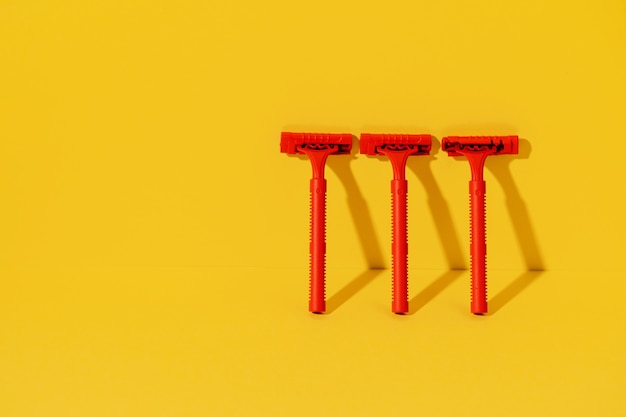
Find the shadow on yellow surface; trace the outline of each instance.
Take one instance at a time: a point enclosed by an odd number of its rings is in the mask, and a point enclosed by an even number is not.
[[[369,284],[385,270],[380,268],[378,269],[368,269],[361,273],[327,300],[327,314],[333,313],[338,308]]]
[[[374,223],[368,205],[361,192],[354,175],[350,167],[351,162],[357,159],[355,155],[359,148],[358,140],[353,134],[353,143],[352,152],[350,156],[338,158],[329,158],[327,164],[330,169],[337,175],[345,189],[347,196],[347,201],[350,212],[368,268],[373,269],[385,268],[383,253],[375,232]]]
[[[520,294],[541,276],[544,271],[526,271],[521,274],[506,287],[493,297],[489,302],[489,311],[488,315],[496,314],[499,310]]]
[[[414,172],[423,185],[428,197],[428,204],[444,253],[447,264],[450,269],[466,269],[467,267],[461,246],[459,236],[453,222],[449,206],[442,193],[434,177],[430,164],[438,159],[434,156],[438,153],[440,146],[439,141],[433,137],[432,142],[431,155],[418,158],[408,158],[407,167]]]
[[[409,301],[409,315],[414,314],[426,305],[451,284],[459,277],[467,271],[458,269],[456,270],[450,270],[445,272]]]
[[[521,195],[512,175],[510,168],[510,164],[516,159],[528,159],[532,149],[529,141],[525,139],[520,139],[519,144],[519,155],[503,155],[496,158],[487,158],[486,167],[492,172],[499,183],[506,196],[506,204],[509,214],[522,254],[526,266],[529,271],[539,271],[544,270],[545,266],[539,248],[538,242],[526,204]]]

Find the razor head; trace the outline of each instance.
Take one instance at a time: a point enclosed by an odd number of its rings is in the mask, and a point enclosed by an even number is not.
[[[504,154],[517,154],[519,141],[518,136],[449,136],[442,139],[442,149],[447,152],[449,156],[463,156],[467,153],[487,153],[491,155]]]
[[[379,155],[383,155],[387,152],[392,151],[409,151],[411,155],[430,155],[432,140],[431,135],[423,134],[369,134],[365,133],[360,135],[360,153],[372,156]]]
[[[332,154],[350,154],[352,145],[352,134],[309,133],[304,133],[282,132],[281,137],[280,149],[282,153],[293,154],[304,153],[305,150],[335,150]]]

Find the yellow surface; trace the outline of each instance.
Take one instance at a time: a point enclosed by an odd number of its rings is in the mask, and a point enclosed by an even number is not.
[[[624,166],[626,74],[626,4],[621,0],[556,2],[534,1],[458,1],[316,2],[0,0],[0,416],[261,416],[428,415],[437,416],[620,415],[626,408],[626,303]],[[400,318],[389,313],[389,269],[389,254],[389,162],[357,155],[328,160],[328,315],[312,316],[306,312],[309,163],[279,153],[280,130],[296,131],[430,133],[436,137],[433,157],[412,158],[408,167],[410,219],[411,314]],[[468,313],[468,272],[468,260],[467,162],[450,158],[438,150],[441,137],[454,134],[517,134],[522,138],[519,156],[491,158],[486,165],[491,316],[475,318]]]

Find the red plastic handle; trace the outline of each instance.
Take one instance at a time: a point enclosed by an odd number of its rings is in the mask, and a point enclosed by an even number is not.
[[[325,164],[328,156],[333,155],[350,155],[352,143],[352,134],[306,133],[281,132],[280,151],[289,154],[304,154],[309,157],[312,169],[312,178],[310,182],[310,262],[309,273],[310,277],[309,294],[309,311],[315,313],[325,313],[325,264],[326,244],[325,240],[326,206],[326,181],[324,177]]]
[[[392,312],[397,313],[408,313],[408,243],[407,220],[407,190],[408,184],[406,179],[395,179],[391,181],[392,205],[392,308]]]
[[[323,313],[325,310],[325,264],[326,244],[325,240],[326,206],[326,180],[323,178],[313,178],[310,182],[310,199],[311,203],[310,212],[310,284],[309,311],[315,313]]]
[[[471,171],[471,179],[469,183],[470,201],[470,221],[471,241],[470,245],[471,261],[471,312],[475,314],[487,314],[486,260],[485,183],[483,179],[483,171],[486,158],[491,155],[518,154],[519,136],[451,136],[442,138],[442,149],[447,151],[449,156],[465,156],[469,162]]]
[[[471,240],[470,244],[471,264],[471,312],[474,314],[485,314],[488,310],[486,280],[486,222],[485,215],[486,211],[485,200],[485,181],[481,180],[473,180],[469,182],[470,202],[470,230]]]
[[[391,308],[393,313],[402,314],[408,312],[408,254],[407,209],[407,182],[405,176],[407,158],[412,155],[426,155],[430,153],[432,139],[430,135],[367,134],[361,134],[360,153],[370,155],[384,155],[388,157],[391,163],[393,172],[393,179],[391,183],[392,205],[392,302]]]

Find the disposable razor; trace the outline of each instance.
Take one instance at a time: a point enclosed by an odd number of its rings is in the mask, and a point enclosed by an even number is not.
[[[486,158],[491,155],[518,154],[518,136],[468,136],[464,137],[450,136],[442,139],[442,149],[448,152],[448,156],[465,156],[469,162],[471,171],[471,179],[469,183],[470,203],[470,236],[471,290],[471,313],[479,315],[485,314],[488,310],[486,280],[486,255],[487,251],[486,240],[486,211],[485,200],[486,184],[483,178],[483,171]]]
[[[393,171],[393,178],[391,182],[392,220],[392,313],[403,314],[408,312],[408,242],[407,219],[407,189],[408,185],[405,175],[406,165],[408,157],[412,155],[429,155],[431,148],[431,135],[385,134],[360,134],[360,153],[370,156],[382,155],[388,157],[391,162]]]
[[[352,134],[298,133],[282,132],[280,148],[282,153],[293,154],[304,154],[310,159],[312,167],[312,178],[310,182],[310,262],[309,273],[310,277],[309,294],[309,311],[313,313],[325,313],[325,263],[326,245],[325,241],[326,221],[326,180],[324,176],[325,163],[329,155],[350,155],[352,143]]]

